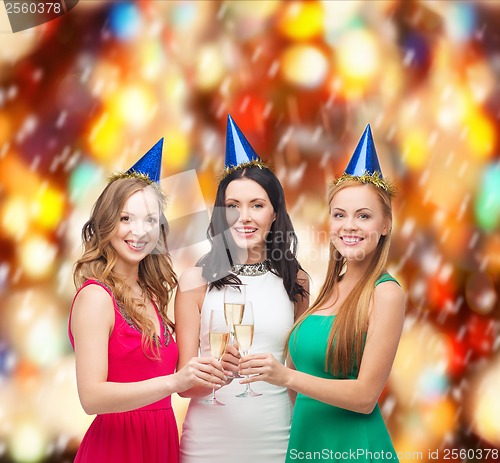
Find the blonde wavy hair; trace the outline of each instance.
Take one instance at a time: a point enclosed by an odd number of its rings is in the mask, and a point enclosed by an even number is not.
[[[360,367],[368,324],[370,303],[372,302],[376,281],[385,271],[391,240],[391,227],[389,227],[387,235],[381,236],[364,275],[352,290],[348,298],[340,306],[329,334],[325,363],[325,371],[329,371],[335,376],[347,377],[356,368]],[[297,320],[288,338],[285,348],[285,355],[288,355],[288,344],[292,331],[300,325],[308,315],[320,309],[331,296],[341,278],[346,266],[346,261],[330,241],[330,256],[325,281],[315,302]],[[330,208],[334,198],[341,190],[354,186],[363,185],[376,193],[383,208],[384,217],[392,223],[392,208],[391,199],[394,194],[371,184],[363,184],[356,180],[347,180],[336,185],[332,183],[328,192],[328,201]]]
[[[172,264],[167,245],[168,224],[162,211],[165,203],[165,197],[161,191],[139,178],[124,178],[115,180],[109,183],[97,200],[92,210],[90,219],[84,225],[82,231],[82,257],[75,263],[73,278],[77,290],[89,279],[97,280],[110,288],[125,318],[135,326],[142,334],[142,345],[145,353],[152,352],[155,358],[159,358],[158,351],[159,340],[152,322],[146,315],[144,302],[135,297],[131,289],[114,271],[117,258],[116,252],[110,242],[119,225],[120,217],[125,203],[131,195],[148,187],[157,196],[160,211],[159,238],[155,249],[139,263],[138,281],[145,294],[155,302],[164,325],[174,331],[176,325],[167,317],[167,309],[177,283],[177,278],[172,268]]]

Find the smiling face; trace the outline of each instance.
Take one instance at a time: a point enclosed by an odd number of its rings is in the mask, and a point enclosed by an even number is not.
[[[227,187],[225,196],[226,218],[231,235],[238,248],[245,250],[248,254],[248,258],[244,259],[247,263],[264,261],[266,257],[266,252],[265,239],[271,228],[272,224],[276,217],[275,212],[268,195],[264,188],[253,180],[246,178],[243,178],[231,181]]]
[[[110,242],[116,253],[117,257],[117,261],[116,266],[118,271],[125,272],[132,267],[137,267],[142,259],[143,259],[154,250],[157,244],[159,236],[160,204],[157,197],[151,188],[145,188],[134,193],[127,199],[121,211],[118,224]]]
[[[332,243],[342,256],[348,260],[362,261],[374,252],[381,237],[387,235],[390,230],[391,222],[389,218],[384,215],[384,208],[376,192],[368,185],[357,185],[345,187],[335,194],[330,204],[330,232]]]

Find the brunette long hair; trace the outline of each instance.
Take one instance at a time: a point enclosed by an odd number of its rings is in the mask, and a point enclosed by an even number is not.
[[[277,177],[270,169],[253,166],[234,171],[222,179],[218,187],[212,217],[207,233],[207,237],[211,244],[211,250],[198,261],[197,265],[203,267],[202,275],[209,283],[209,290],[215,288],[220,289],[229,283],[240,283],[239,277],[231,273],[231,266],[236,263],[237,247],[230,234],[226,216],[225,196],[228,185],[234,180],[245,178],[257,182],[267,193],[274,210],[276,217],[266,238],[266,255],[271,263],[271,271],[283,279],[283,283],[290,300],[294,302],[307,296],[308,292],[297,280],[297,275],[301,267],[296,257],[297,253],[297,237],[287,211],[283,189]]]

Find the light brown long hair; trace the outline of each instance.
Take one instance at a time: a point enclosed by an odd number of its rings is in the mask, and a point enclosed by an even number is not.
[[[325,371],[331,371],[334,376],[346,377],[356,368],[360,367],[366,333],[368,328],[369,308],[372,301],[376,281],[385,270],[391,241],[391,227],[389,227],[387,235],[382,235],[366,269],[365,273],[342,304],[337,313],[329,335],[325,363]],[[307,316],[319,309],[332,295],[346,266],[346,261],[330,241],[330,257],[325,281],[317,298],[310,308],[306,310],[294,325],[294,329],[298,327]],[[383,208],[384,218],[392,222],[391,194],[383,189],[370,184],[365,184],[365,188],[371,188],[377,195]],[[363,184],[355,180],[349,180],[333,186],[328,190],[329,207],[337,193],[346,188]],[[290,335],[285,347],[286,355],[288,352],[288,346]]]
[[[73,278],[77,290],[88,280],[92,279],[103,283],[111,289],[125,317],[141,331],[143,349],[145,353],[149,350],[157,358],[157,349],[158,341],[153,323],[145,314],[144,302],[135,297],[130,287],[114,271],[117,258],[116,253],[110,242],[118,227],[122,210],[127,199],[138,191],[149,188],[157,195],[160,212],[160,229],[158,242],[155,249],[139,263],[139,283],[143,290],[156,304],[164,324],[174,331],[175,325],[167,316],[168,304],[177,285],[177,279],[173,269],[167,245],[168,224],[163,213],[165,198],[159,189],[138,178],[125,178],[112,181],[104,190],[95,203],[90,218],[82,228],[83,251],[82,256],[75,265]]]

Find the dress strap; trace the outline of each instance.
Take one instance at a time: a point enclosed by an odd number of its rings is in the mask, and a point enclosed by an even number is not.
[[[393,277],[388,273],[383,273],[377,280],[375,283],[375,286],[379,285],[381,283],[388,281],[392,281],[401,286],[399,282]]]
[[[78,290],[76,295],[78,295],[78,294],[83,288],[92,284],[95,284],[100,286],[107,291],[110,296],[113,297],[112,291],[110,287],[104,283],[101,282],[97,280],[91,279],[87,280],[86,280],[82,286]]]

